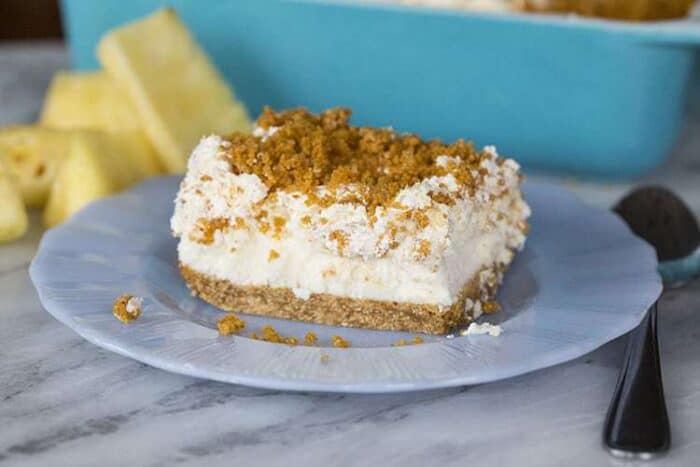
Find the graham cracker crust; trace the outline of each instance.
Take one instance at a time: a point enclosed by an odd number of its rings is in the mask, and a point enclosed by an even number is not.
[[[435,334],[445,334],[456,326],[472,320],[464,312],[465,299],[482,300],[483,296],[477,274],[461,290],[459,300],[446,310],[436,305],[395,302],[349,298],[326,294],[313,294],[306,300],[297,298],[290,288],[275,288],[263,286],[240,286],[225,280],[217,279],[196,271],[180,263],[180,270],[192,294],[223,310],[329,325]],[[489,290],[489,295],[493,294],[496,290]]]

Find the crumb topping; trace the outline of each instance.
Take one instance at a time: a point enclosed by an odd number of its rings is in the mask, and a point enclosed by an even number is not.
[[[284,217],[276,216],[272,218],[273,224],[273,228],[274,230],[273,237],[279,239],[283,233],[284,227],[287,221]]]
[[[280,253],[273,249],[269,250],[268,261],[273,261],[280,257]]]
[[[421,239],[417,241],[415,251],[415,256],[418,260],[426,258],[430,254],[431,250],[431,243],[425,239]]]
[[[322,277],[325,278],[331,277],[336,275],[337,274],[336,270],[332,268],[329,268],[322,271]]]
[[[233,313],[229,313],[217,321],[217,326],[218,330],[221,335],[228,335],[236,333],[244,329],[246,325],[245,321],[241,319]]]
[[[113,304],[112,311],[113,314],[117,319],[126,324],[140,317],[142,304],[142,298],[126,294],[124,294],[116,299]]]
[[[500,158],[492,145],[477,152],[470,143],[459,141],[453,144],[421,140],[415,135],[401,134],[390,129],[376,129],[353,126],[348,123],[350,112],[345,109],[333,109],[314,115],[302,109],[276,113],[267,108],[258,121],[258,130],[252,135],[211,136],[203,139],[190,156],[187,174],[181,185],[171,226],[174,234],[205,246],[223,244],[238,250],[260,234],[280,243],[269,245],[277,251],[262,254],[273,262],[286,247],[282,242],[302,240],[310,242],[314,248],[342,257],[379,258],[390,257],[391,261],[419,263],[435,269],[450,244],[450,233],[452,228],[463,229],[471,222],[484,231],[496,230],[505,237],[510,250],[518,249],[524,242],[529,210],[520,193],[519,165],[514,161]],[[212,179],[205,184],[204,175]]]
[[[400,191],[430,177],[452,174],[460,185],[473,188],[482,182],[484,171],[480,164],[483,159],[493,157],[485,150],[477,151],[470,142],[460,140],[450,145],[435,140],[424,141],[414,134],[400,134],[391,129],[351,126],[349,122],[351,110],[343,108],[332,108],[315,116],[304,109],[275,112],[267,106],[256,122],[263,131],[275,127],[275,132],[261,132],[258,136],[236,133],[227,138],[231,145],[222,146],[234,174],[256,174],[272,193],[280,191],[305,193],[310,203],[329,205],[337,202],[361,204],[372,214],[378,206],[390,206]],[[325,186],[327,193],[320,197],[316,191],[319,186]],[[450,158],[448,163],[437,163],[440,156]],[[347,186],[353,187],[352,192],[347,192]],[[445,201],[454,202],[448,197]]]
[[[228,219],[219,217],[210,219],[202,218],[198,220],[195,230],[197,234],[193,240],[197,241],[203,244],[208,245],[212,244],[214,240],[214,236],[216,232],[225,228],[228,227],[229,223]]]
[[[241,217],[237,216],[236,215],[234,225],[234,229],[244,229],[246,226],[245,220]]]
[[[341,256],[347,246],[348,242],[347,234],[341,230],[332,230],[329,235],[329,239],[335,243],[338,251]]]

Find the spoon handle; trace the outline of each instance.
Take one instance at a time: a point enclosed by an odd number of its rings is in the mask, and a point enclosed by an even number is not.
[[[657,304],[655,303],[647,313],[642,322],[630,335],[624,363],[619,376],[616,389],[607,414],[604,430],[604,441],[612,454],[624,457],[649,458],[667,451],[670,445],[670,427],[664,397],[657,337]]]

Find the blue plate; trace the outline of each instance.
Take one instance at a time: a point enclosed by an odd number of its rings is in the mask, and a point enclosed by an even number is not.
[[[177,270],[176,241],[170,234],[169,222],[179,178],[156,178],[122,194],[91,205],[64,224],[46,233],[29,271],[45,310],[94,344],[164,370],[231,383],[286,390],[357,392],[394,392],[483,383],[517,375],[574,359],[629,331],[639,323],[646,309],[657,299],[662,289],[654,250],[636,236],[613,214],[588,207],[564,190],[551,185],[527,184],[524,192],[533,209],[531,236],[506,276],[499,298],[504,310],[487,318],[503,326],[500,338],[486,335],[460,337],[426,336],[424,345],[394,347],[390,344],[409,334],[339,328],[244,315],[249,332],[271,323],[282,335],[301,337],[308,331],[315,331],[321,340],[317,347],[292,346],[268,343],[237,336],[219,337],[214,325],[221,312],[190,295]],[[140,319],[125,326],[110,314],[114,298],[125,293],[146,297]],[[329,347],[330,337],[338,333],[354,344],[349,350]]]

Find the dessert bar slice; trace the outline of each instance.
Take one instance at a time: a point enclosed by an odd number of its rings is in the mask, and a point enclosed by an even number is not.
[[[265,108],[252,135],[207,136],[193,151],[176,200],[171,226],[179,240],[178,251],[181,271],[192,292],[221,309],[324,324],[442,334],[459,323],[498,308],[493,299],[501,277],[525,239],[529,209],[521,197],[519,165],[498,156],[493,146],[478,150],[462,139],[450,145],[385,128],[368,128],[349,125],[350,110],[336,108],[315,115],[301,109],[277,113]]]

